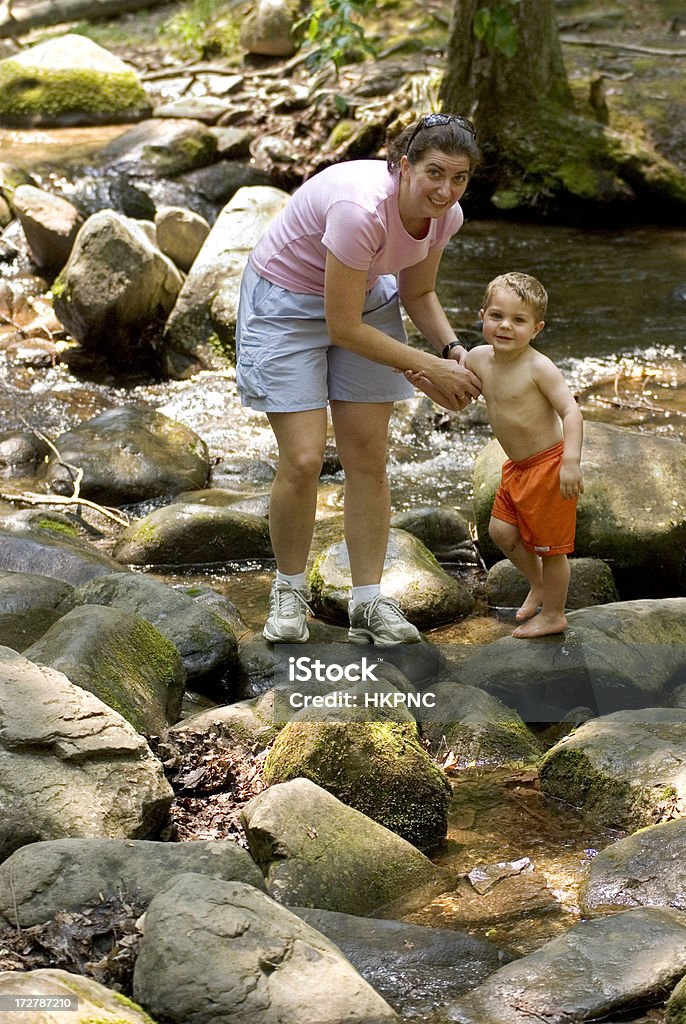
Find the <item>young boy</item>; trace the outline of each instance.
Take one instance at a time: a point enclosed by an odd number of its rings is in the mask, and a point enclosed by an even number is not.
[[[533,277],[516,272],[497,276],[487,287],[480,313],[486,344],[469,351],[466,364],[481,380],[489,421],[495,435],[509,457],[503,466],[501,482],[495,497],[489,528],[491,539],[529,580],[530,592],[515,616],[520,625],[511,634],[519,639],[563,632],[568,623],[564,612],[570,573],[567,554],[573,550],[577,499],[584,489],[580,464],[583,430],[582,416],[557,366],[530,345],[543,328],[547,301],[546,289]],[[440,405],[444,396],[418,374],[408,374],[409,379]]]

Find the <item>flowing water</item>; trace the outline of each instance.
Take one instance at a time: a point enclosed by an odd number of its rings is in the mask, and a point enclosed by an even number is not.
[[[686,371],[683,360],[686,331],[686,230],[629,227],[625,232],[483,221],[469,223],[447,249],[438,288],[454,326],[478,338],[477,317],[485,284],[498,273],[516,269],[539,276],[550,294],[550,307],[540,347],[560,366],[578,396],[586,417],[686,440]],[[530,864],[499,882],[487,895],[478,896],[466,881],[455,893],[441,897],[411,919],[421,923],[471,930],[524,953],[578,921],[577,889],[585,868],[595,851],[617,837],[584,823],[572,809],[555,806],[537,791],[535,774],[485,771],[476,767],[457,776],[448,839],[435,860],[466,873],[478,865],[529,858]],[[236,398],[233,372],[204,374],[185,382],[92,380],[77,376],[63,363],[43,371],[3,365],[0,393],[0,431],[30,424],[52,437],[112,406],[142,402],[190,426],[206,440],[214,460],[213,485],[241,488],[247,493],[267,493],[277,453],[264,417],[241,409]],[[427,399],[417,398],[399,408],[391,430],[391,476],[394,509],[445,502],[470,515],[472,461],[489,435],[481,406],[455,418],[427,412]],[[199,572],[194,577],[223,591],[239,605],[249,628],[259,628],[264,615],[271,567],[261,562]],[[487,616],[482,609],[468,620],[432,631],[431,638],[443,642],[485,642],[509,633],[509,627]],[[335,474],[322,482],[320,515],[340,515],[342,479]]]

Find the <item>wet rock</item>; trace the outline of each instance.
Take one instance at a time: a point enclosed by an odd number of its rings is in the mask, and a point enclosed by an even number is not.
[[[134,996],[154,1015],[173,1023],[209,1024],[217,1019],[236,1024],[258,1019],[263,1024],[297,1021],[301,1024],[380,1024],[397,1020],[397,1016],[348,963],[336,946],[313,928],[251,886],[238,882],[226,882],[185,873],[153,899],[145,917],[144,934],[134,972]]]
[[[251,558],[271,557],[272,552],[267,521],[262,517],[218,507],[179,503],[156,510],[124,531],[114,549],[115,557],[128,565],[199,565]]]
[[[124,719],[94,696],[71,683],[62,673],[34,663],[7,648],[0,648],[0,713],[3,723],[0,739],[0,787],[3,793],[3,813],[0,819],[0,859],[4,859],[21,846],[41,840],[75,837],[88,838],[153,838],[164,824],[173,795],[161,766],[141,736]]]
[[[376,721],[373,728],[365,721],[321,721],[307,709],[284,727],[276,738],[264,764],[265,779],[270,786],[299,778],[307,778],[332,794],[348,806],[354,808],[421,849],[437,845],[447,834],[447,819],[452,790],[446,777],[419,744],[416,723]]]
[[[276,57],[288,57],[294,54],[296,50],[294,27],[299,16],[297,5],[290,0],[259,0],[255,6],[244,20],[240,35],[240,44],[248,53]]]
[[[686,446],[677,440],[592,421],[586,424],[582,462],[586,490],[578,505],[575,552],[577,556],[599,558],[610,563],[620,593],[624,596],[666,596],[683,593],[685,568],[683,554],[686,538],[686,521],[683,515],[683,494],[686,489]],[[486,559],[492,561],[501,556],[487,535],[492,504],[505,454],[497,442],[493,440],[482,450],[474,466],[474,506],[479,543]],[[636,465],[647,466],[646,474],[636,474]]]
[[[0,613],[5,614],[41,609],[54,609],[72,593],[72,588],[68,583],[35,574],[13,571],[0,570]]]
[[[134,126],[104,147],[101,153],[101,160],[110,173],[115,170],[142,178],[148,176],[172,178],[212,162],[216,157],[217,141],[204,124],[194,119],[180,118],[173,120],[152,118]]]
[[[464,617],[473,609],[474,599],[465,586],[445,573],[425,546],[417,539],[403,530],[391,529],[384,567],[382,589],[385,596],[395,599],[408,619],[418,627],[423,628]],[[313,595],[313,606],[319,614],[337,621],[347,621],[352,584],[346,544],[340,541],[323,551],[316,560],[308,578]]]
[[[0,61],[0,123],[17,127],[103,124],[135,121],[149,113],[150,108],[145,91],[135,72],[131,67],[85,36],[74,34],[67,34],[45,41]]]
[[[49,519],[28,524],[18,519],[14,528],[4,516],[0,531],[0,569],[22,573],[29,565],[37,575],[49,577],[75,586],[97,577],[126,569],[112,558],[100,552],[93,546],[79,537],[75,527],[71,533],[63,528],[57,528]]]
[[[322,910],[291,907],[289,909],[336,944],[357,971],[405,1019],[426,1019],[439,1011],[447,1003],[473,987],[513,957],[489,943],[452,929],[423,927],[399,921],[364,918]]]
[[[460,561],[465,550],[464,544],[471,546],[469,524],[456,510],[443,506],[433,507],[415,508],[395,514],[391,520],[391,527],[404,530],[417,538],[441,561]]]
[[[0,865],[0,912],[6,923],[16,927],[26,928],[47,921],[61,911],[77,911],[88,905],[117,896],[133,900],[138,907],[147,905],[157,893],[165,889],[173,875],[188,871],[224,880],[238,880],[260,889],[265,888],[262,875],[246,851],[231,841],[202,840],[186,843],[166,843],[137,840],[95,839],[63,839],[29,844],[16,851]]]
[[[148,576],[117,573],[91,582],[75,590],[61,605],[63,613],[77,606],[88,605],[101,605],[121,609],[134,614],[154,626],[178,650],[189,684],[196,686],[209,677],[229,673],[237,657],[237,644],[235,634],[227,622],[183,592]]]
[[[162,252],[167,256],[182,270],[188,272],[210,231],[210,226],[205,219],[191,211],[176,207],[163,207],[157,210],[155,221],[157,232],[157,243]]]
[[[686,846],[686,818],[680,818],[643,829],[613,843],[592,859],[581,893],[580,905],[584,916],[639,906],[658,905],[686,911],[686,861],[684,857]]]
[[[574,708],[589,708],[591,714],[604,714],[628,708],[671,706],[679,683],[683,681],[686,662],[686,598],[617,602],[571,612],[568,616],[569,627],[564,634],[525,641],[509,637],[498,640],[477,651],[458,669],[459,682],[483,688],[517,711],[526,722],[558,721]]]
[[[673,985],[686,969],[686,914],[673,910],[649,908],[629,911],[598,920],[583,922],[529,955],[498,970],[479,986],[447,1008],[445,1018],[458,1024],[526,1024],[536,1024],[544,1019],[551,1024],[563,1024],[568,1020],[589,1021],[654,998],[655,994]]]
[[[402,907],[401,913],[425,904],[436,894],[451,886],[450,874],[437,868],[413,846],[353,808],[349,807],[307,779],[296,779],[270,788],[244,805],[241,817],[252,855],[262,870],[270,894],[280,902],[365,916],[380,911],[391,918]]]
[[[149,623],[131,612],[116,608],[93,605],[84,605],[73,609],[62,617],[34,644],[23,653],[28,659],[62,672],[73,683],[94,694],[128,721],[138,732],[148,735],[159,735],[166,727],[179,719],[186,675],[177,649]]]
[[[52,271],[59,271],[68,260],[75,238],[83,219],[78,210],[66,200],[30,185],[21,185],[16,190],[13,197],[13,206],[22,226],[30,248],[32,257],[38,267]]]
[[[509,764],[529,764],[536,761],[542,752],[541,746],[516,712],[482,689],[445,680],[431,686],[436,706],[424,710],[421,717],[422,736],[430,742],[433,755],[451,759],[451,764],[458,768],[470,766],[501,766]]]
[[[57,969],[43,969],[24,972],[8,971],[0,973],[0,996],[9,999],[29,999],[39,993],[48,997],[53,996],[58,1000],[69,1000],[73,1008],[69,1013],[72,1024],[86,1024],[97,1020],[106,1024],[152,1024],[151,1019],[145,1011],[120,993],[112,991],[91,978]],[[53,1024],[56,1018],[52,1009],[30,1009],[30,1024]]]
[[[619,598],[610,567],[600,559],[592,558],[571,558],[569,562],[571,571],[570,584],[566,604],[568,609],[576,609],[619,601]],[[529,591],[529,584],[524,575],[506,558],[490,567],[486,583],[486,592],[489,605],[496,607],[506,607],[517,608],[523,603]]]
[[[97,353],[112,366],[125,367],[128,371],[156,366],[157,358],[154,343],[155,333],[169,313],[181,289],[182,277],[175,265],[152,244],[138,222],[109,210],[102,210],[89,218],[78,233],[69,259],[53,286],[55,312],[72,337],[90,352]]]
[[[684,1024],[686,1021],[686,976],[676,986],[670,996],[666,1004],[665,1011],[664,1024]]]
[[[156,497],[173,495],[191,486],[201,487],[209,477],[209,455],[204,441],[188,427],[144,406],[127,406],[110,409],[59,436],[55,443],[61,458],[53,456],[42,472],[42,478],[49,489],[58,494],[73,493],[72,475],[62,464],[67,463],[84,471],[79,492],[85,497],[105,505],[131,504]]]
[[[681,709],[645,708],[639,711],[622,711],[588,721],[549,750],[541,761],[540,772],[541,789],[546,793],[581,808],[588,817],[605,826],[629,830],[659,823],[686,814],[686,768],[682,757],[686,740],[686,711]]]
[[[238,692],[242,698],[250,699],[262,694],[284,680],[284,658],[274,650],[274,645],[262,637],[261,634],[247,637],[239,642],[239,677]],[[316,645],[347,644],[347,629],[314,620],[307,623],[310,634],[310,643]]]
[[[247,256],[268,223],[290,198],[286,193],[268,186],[258,186],[251,188],[239,189],[217,219],[182,289],[166,327],[164,338],[164,368],[169,377],[181,379],[203,369],[223,369],[230,362],[235,345],[235,324],[240,282]]]
[[[237,606],[227,597],[211,587],[194,584],[186,587],[182,586],[174,588],[179,592],[189,597],[199,606],[210,611],[224,622],[236,635],[246,632],[246,625]]]

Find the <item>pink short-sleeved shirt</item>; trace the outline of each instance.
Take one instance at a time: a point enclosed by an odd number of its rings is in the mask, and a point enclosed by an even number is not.
[[[326,254],[328,250],[344,264],[354,269],[367,271],[369,289],[381,274],[397,274],[400,270],[420,263],[432,251],[441,250],[464,223],[462,211],[458,202],[439,218],[431,219],[427,235],[420,240],[411,236],[403,226],[398,209],[398,178],[389,172],[384,161],[360,160],[333,165],[315,175],[302,185],[272,222],[251,253],[250,264],[261,276],[293,292],[323,295]]]

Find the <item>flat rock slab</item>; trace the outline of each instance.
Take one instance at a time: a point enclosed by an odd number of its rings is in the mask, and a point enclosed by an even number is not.
[[[0,1016],[3,1023],[14,1024],[15,1020],[23,1020],[27,1024],[55,1024],[65,1019],[71,1024],[149,1024],[156,1024],[144,1010],[122,995],[89,978],[61,970],[47,969],[24,972],[10,971],[0,973],[0,998],[24,998],[39,995],[55,998],[64,1009],[58,1010],[33,1008],[29,1011],[4,1011]],[[75,1008],[68,1010],[65,1001]]]

